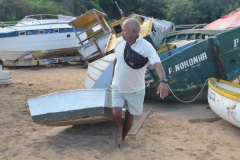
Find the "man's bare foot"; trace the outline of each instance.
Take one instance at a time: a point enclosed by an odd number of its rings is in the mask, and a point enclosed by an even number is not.
[[[118,128],[115,134],[115,142],[117,143],[118,147],[121,147],[122,145],[122,127],[121,127],[119,128]]]
[[[129,145],[124,141],[126,140],[122,140],[122,143],[121,148],[127,147]]]

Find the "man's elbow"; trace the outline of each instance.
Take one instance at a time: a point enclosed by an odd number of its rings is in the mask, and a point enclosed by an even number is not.
[[[162,66],[160,62],[157,62],[153,64],[153,66],[155,69],[163,67]]]

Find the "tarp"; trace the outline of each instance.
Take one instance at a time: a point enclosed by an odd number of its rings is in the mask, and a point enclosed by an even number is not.
[[[233,11],[228,14],[223,16],[219,19],[205,26],[204,29],[226,29],[238,27],[240,26],[240,8],[239,8],[234,11]]]

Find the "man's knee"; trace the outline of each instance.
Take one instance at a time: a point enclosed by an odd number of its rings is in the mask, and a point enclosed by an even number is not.
[[[122,107],[114,107],[113,106],[112,111],[114,117],[121,116],[122,112]]]
[[[129,119],[133,119],[134,114],[133,116],[127,109],[125,113],[125,118]]]

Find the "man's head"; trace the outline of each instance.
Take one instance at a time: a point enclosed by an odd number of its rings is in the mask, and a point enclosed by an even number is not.
[[[140,31],[140,26],[137,20],[132,18],[130,18],[123,22],[122,27],[122,35],[123,39],[131,44],[135,43],[135,42],[139,35]]]

